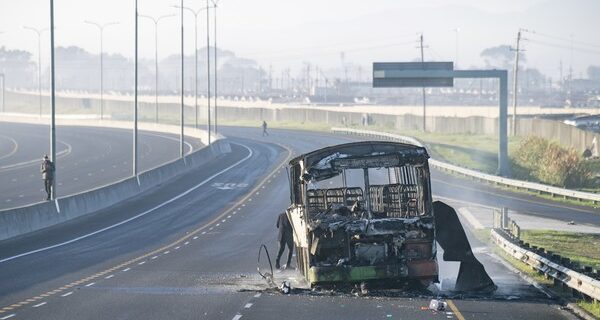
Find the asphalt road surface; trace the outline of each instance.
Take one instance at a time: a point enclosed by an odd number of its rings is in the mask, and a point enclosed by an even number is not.
[[[497,292],[488,296],[454,297],[448,298],[449,309],[443,312],[434,312],[426,308],[433,296],[413,293],[378,294],[368,297],[296,289],[291,296],[264,289],[267,285],[256,273],[258,248],[264,242],[274,255],[276,248],[275,218],[289,205],[288,183],[284,164],[293,156],[321,147],[350,141],[350,137],[297,131],[271,130],[271,135],[263,138],[259,129],[222,128],[222,133],[232,138],[232,153],[202,168],[137,197],[92,215],[22,237],[0,242],[0,319],[142,319],[457,319],[570,319],[574,318],[541,292],[524,282],[514,273],[493,257],[483,245],[471,238],[475,252],[499,287]],[[436,173],[433,182],[434,194],[497,206],[491,194],[495,189]],[[595,213],[581,208],[562,205],[560,211],[554,203],[504,191],[498,191],[502,197],[511,196],[509,204],[544,214],[558,215],[561,211],[583,221]],[[297,283],[299,272],[289,270],[275,274],[276,283],[287,280]],[[444,284],[454,266],[441,262],[442,293],[447,294]],[[107,230],[91,235],[90,233],[103,228]],[[473,188],[470,192],[462,191],[465,187]],[[115,224],[128,219],[127,223]]]
[[[57,131],[57,193],[59,197],[81,192],[109,184],[131,176],[132,172],[132,134],[130,130],[95,127],[80,127],[58,126]],[[0,127],[0,205],[0,210],[39,202],[44,200],[46,196],[40,171],[42,155],[49,153],[49,130],[47,126],[1,122]],[[139,170],[144,171],[176,159],[179,155],[179,139],[177,135],[139,131]],[[201,147],[198,139],[189,139],[185,152]]]

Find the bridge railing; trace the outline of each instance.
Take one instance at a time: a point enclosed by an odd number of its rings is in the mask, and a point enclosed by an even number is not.
[[[429,165],[440,170],[469,177],[473,179],[498,185],[536,192],[549,194],[553,196],[560,196],[580,200],[590,201],[596,203],[600,203],[600,194],[579,191],[561,188],[542,184],[507,178],[480,172],[433,159],[429,159]],[[332,132],[337,133],[371,137],[379,139],[390,140],[426,147],[421,142],[414,138],[390,133],[372,131],[346,128],[331,128]]]

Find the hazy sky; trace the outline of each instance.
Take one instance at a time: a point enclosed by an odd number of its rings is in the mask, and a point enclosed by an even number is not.
[[[340,52],[345,52],[346,62],[367,65],[374,61],[398,61],[411,60],[418,57],[417,34],[423,31],[427,47],[425,51],[426,59],[441,60],[454,60],[458,27],[459,66],[483,65],[479,54],[485,48],[502,44],[514,44],[518,27],[534,30],[539,34],[525,34],[526,38],[545,42],[555,46],[524,41],[529,66],[533,66],[556,78],[559,71],[559,60],[563,61],[565,73],[572,62],[576,76],[584,74],[588,64],[600,65],[600,0],[362,0],[221,0],[218,13],[219,47],[234,51],[240,56],[257,59],[265,68],[272,64],[276,71],[288,66],[296,69],[305,61],[325,67],[340,66]],[[84,20],[120,23],[105,30],[104,51],[134,56],[133,36],[134,0],[55,0],[56,45],[76,45],[96,53],[100,47],[97,28],[83,23]],[[0,46],[26,49],[37,54],[37,39],[33,32],[23,29],[23,24],[41,28],[49,26],[49,0],[0,0]],[[179,15],[162,21],[159,27],[159,57],[179,52]],[[167,0],[138,0],[140,15],[178,14],[178,10],[170,7],[180,2]],[[140,19],[140,57],[154,58],[154,25],[148,20]],[[186,53],[193,53],[193,16],[186,11]],[[199,17],[199,48],[206,45],[206,16],[202,13]],[[43,40],[43,65],[48,61],[49,35],[45,32]],[[206,5],[206,0],[185,0],[186,7],[199,8]],[[575,44],[572,56],[568,39],[572,36]]]

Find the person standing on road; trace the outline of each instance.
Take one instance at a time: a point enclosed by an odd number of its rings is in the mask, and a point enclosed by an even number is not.
[[[55,167],[53,162],[49,160],[48,156],[44,155],[43,159],[43,163],[41,164],[41,168],[42,178],[44,181],[45,190],[47,194],[47,196],[46,200],[51,200],[54,178]]]
[[[285,211],[278,216],[276,225],[278,229],[278,237],[279,249],[278,254],[276,260],[276,268],[279,269],[280,267],[280,259],[283,253],[286,245],[288,249],[288,254],[287,263],[284,268],[288,269],[292,267],[290,266],[293,253],[293,232],[291,224]]]
[[[267,131],[267,125],[266,121],[263,121],[262,126],[263,131],[262,135],[264,136],[268,136],[269,135]]]

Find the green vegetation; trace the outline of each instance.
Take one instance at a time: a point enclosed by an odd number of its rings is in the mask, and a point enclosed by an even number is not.
[[[536,180],[548,184],[562,187],[573,188],[580,188],[586,186],[591,177],[591,169],[577,152],[574,148],[568,148],[561,146],[557,143],[538,137],[528,137],[522,141],[516,152],[513,156],[513,160],[516,165],[512,172],[517,177],[527,180]]]
[[[516,259],[509,255],[501,249],[497,247],[493,247],[494,252],[504,259],[504,260],[531,279],[536,282],[550,289],[553,293],[562,297],[568,300],[572,300],[573,299],[569,291],[562,288],[553,286],[553,279],[548,279],[543,275],[539,273],[528,265]],[[584,300],[580,300],[575,302],[579,307],[585,310],[597,318],[600,318],[600,304],[597,302],[589,302]]]
[[[591,234],[543,230],[526,230],[521,232],[521,240],[536,246],[541,247],[554,252],[562,256],[570,258],[572,261],[577,262],[582,265],[586,265],[591,266],[596,269],[600,269],[600,234]]]
[[[600,318],[600,303],[598,302],[591,302],[581,301],[577,303],[579,307],[580,307],[590,313],[596,318]]]

